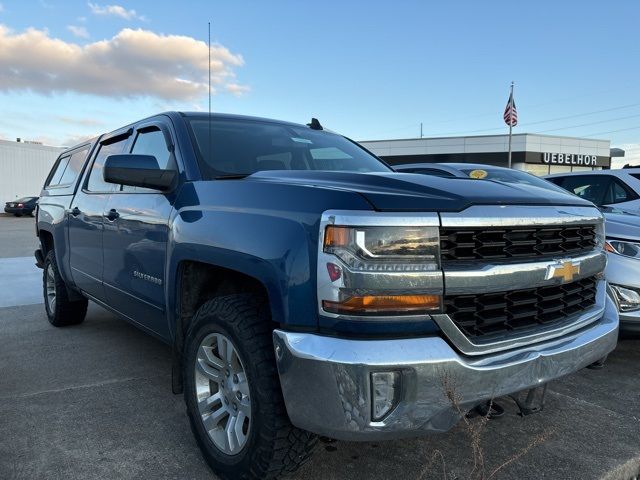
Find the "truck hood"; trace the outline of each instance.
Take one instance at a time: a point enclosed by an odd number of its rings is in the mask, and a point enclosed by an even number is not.
[[[390,172],[386,173],[364,173],[317,171],[262,171],[249,176],[247,180],[262,182],[276,182],[320,188],[345,190],[360,193],[378,211],[460,211],[472,205],[528,205],[593,206],[593,204],[569,193],[526,185],[506,184],[498,182],[465,178],[444,178],[420,174]]]

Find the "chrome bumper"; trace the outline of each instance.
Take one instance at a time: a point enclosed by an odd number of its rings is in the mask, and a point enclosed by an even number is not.
[[[445,378],[454,390],[463,412],[486,400],[537,386],[574,372],[605,356],[615,348],[618,335],[618,313],[613,301],[607,296],[604,312],[600,319],[582,329],[552,340],[480,357],[468,357],[458,354],[443,338],[435,337],[394,340],[353,340],[275,330],[273,335],[280,380],[288,414],[293,424],[302,429],[341,440],[371,440],[419,435],[449,430],[459,419],[459,414],[445,395]],[[372,421],[370,375],[373,371],[401,371],[401,396],[397,405],[381,422]]]

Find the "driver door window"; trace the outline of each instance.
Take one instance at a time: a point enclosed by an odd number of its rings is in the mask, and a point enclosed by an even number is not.
[[[122,153],[128,139],[124,138],[122,140],[107,144],[102,144],[93,163],[87,185],[87,190],[91,192],[109,193],[119,190],[121,186],[114,184],[105,182],[103,176],[103,172],[102,172],[106,158],[110,155]]]
[[[592,202],[600,206],[607,203],[611,203],[609,200],[611,196],[610,191],[610,186],[612,182],[610,177],[605,175],[584,175],[582,176],[570,176],[563,179],[561,186],[572,193],[584,199]]]
[[[161,130],[154,128],[155,129],[139,132],[137,135],[130,153],[134,154],[149,155],[156,157],[159,169],[176,169],[175,160],[172,153],[168,149],[164,134]],[[154,192],[154,190],[140,187],[126,186],[125,184],[122,191],[135,192]]]

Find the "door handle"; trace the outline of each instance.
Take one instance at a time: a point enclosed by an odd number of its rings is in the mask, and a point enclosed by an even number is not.
[[[120,216],[116,209],[110,209],[106,216],[106,218],[110,221],[115,221]]]
[[[81,211],[76,205],[70,212],[72,216],[76,217],[80,215],[81,213]]]

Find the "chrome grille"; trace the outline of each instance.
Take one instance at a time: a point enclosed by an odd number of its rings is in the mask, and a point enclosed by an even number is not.
[[[596,304],[596,277],[591,277],[571,283],[497,293],[472,295],[449,295],[444,298],[445,311],[457,327],[470,338],[477,338],[486,335],[515,332],[539,325],[548,325],[561,322],[571,316],[582,312]]]
[[[596,246],[596,225],[556,225],[554,226],[518,227],[511,227],[496,228],[490,227],[476,228],[468,227],[440,229],[440,240],[441,256],[443,263],[464,260],[492,259],[503,259],[588,253]]]

